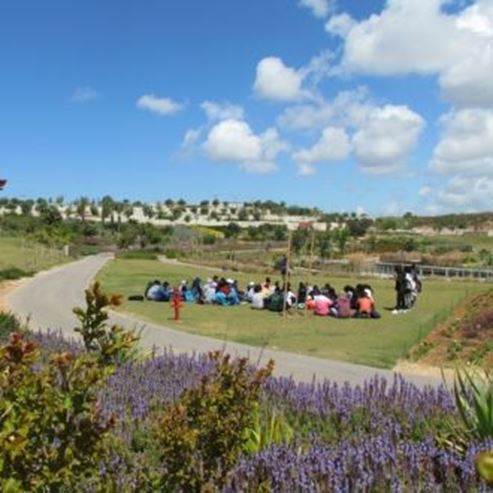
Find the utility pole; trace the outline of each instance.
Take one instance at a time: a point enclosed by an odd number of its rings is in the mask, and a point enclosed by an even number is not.
[[[288,244],[286,256],[287,261],[286,264],[286,273],[284,277],[283,302],[283,317],[286,317],[287,309],[287,281],[290,277],[289,273],[290,271],[291,255],[292,233],[293,231],[289,230],[288,237]]]
[[[309,269],[309,273],[310,275],[312,271],[313,261],[314,252],[315,236],[315,230],[312,224],[311,231],[311,235],[310,250]]]

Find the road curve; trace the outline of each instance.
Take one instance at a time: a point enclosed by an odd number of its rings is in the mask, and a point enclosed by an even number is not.
[[[394,372],[364,366],[267,349],[258,348],[186,333],[167,327],[142,321],[128,315],[112,314],[111,321],[129,328],[142,328],[142,344],[145,349],[172,347],[175,352],[205,352],[217,349],[224,349],[233,355],[248,356],[252,361],[264,363],[271,358],[276,361],[275,374],[285,376],[293,376],[296,380],[310,382],[314,377],[319,380],[326,378],[343,383],[359,384],[376,374],[389,378],[394,378]],[[30,328],[34,330],[60,329],[64,334],[70,337],[77,336],[73,329],[77,322],[71,310],[73,306],[84,306],[84,291],[96,274],[112,256],[97,255],[39,274],[11,293],[7,300],[8,307],[21,318],[30,318]],[[404,375],[406,379],[420,386],[439,383],[436,378],[413,375]]]

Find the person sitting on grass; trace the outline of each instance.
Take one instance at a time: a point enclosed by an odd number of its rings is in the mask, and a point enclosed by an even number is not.
[[[214,302],[216,291],[217,284],[216,283],[213,279],[209,278],[204,286],[203,292],[204,296],[204,303],[210,304],[214,303]]]
[[[331,314],[337,318],[349,318],[352,316],[351,303],[350,297],[347,293],[343,291],[338,297],[335,303],[331,308]]]
[[[302,309],[303,309],[306,302],[307,296],[307,288],[305,283],[301,282],[300,281],[298,289],[297,298],[298,307]]]
[[[228,279],[229,289],[230,291],[228,296],[228,300],[230,305],[239,305],[240,303],[240,299],[237,286],[237,282],[233,280]]]
[[[151,301],[155,301],[160,302],[169,301],[169,295],[167,291],[163,289],[163,287],[159,281],[155,280],[147,286],[145,293],[145,298]]]
[[[375,303],[373,297],[368,295],[368,289],[364,289],[358,293],[358,299],[356,305],[356,311],[354,315],[355,318],[365,318],[378,319],[382,316],[378,313],[375,308]]]
[[[293,292],[291,288],[291,283],[290,285],[289,281],[285,287],[285,291],[283,290],[285,293],[284,298],[286,305],[288,309],[296,305],[297,301],[296,295]]]
[[[258,284],[254,286],[251,304],[251,308],[254,309],[260,310],[264,309],[264,297],[262,293],[262,288],[260,284]]]
[[[254,282],[250,282],[247,287],[247,289],[245,295],[245,301],[249,302],[247,303],[252,303],[253,297],[255,293],[255,288],[256,286]]]
[[[326,295],[322,294],[318,294],[314,296],[314,311],[315,315],[320,316],[328,316],[330,312],[330,309],[333,303]]]
[[[282,312],[284,307],[284,296],[282,291],[283,290],[279,289],[275,291],[271,295],[264,299],[264,307],[270,311],[278,312]]]
[[[352,310],[356,310],[356,305],[357,299],[355,293],[355,289],[353,286],[347,285],[344,288],[344,293],[346,294],[350,301],[350,305]]]
[[[263,295],[264,293],[264,297],[270,296],[273,292],[273,290],[271,286],[271,281],[269,277],[266,277],[265,281],[261,284]]]
[[[201,286],[201,279],[197,277],[192,282],[191,292],[194,298],[197,303],[202,304],[204,303],[204,294],[203,290]]]

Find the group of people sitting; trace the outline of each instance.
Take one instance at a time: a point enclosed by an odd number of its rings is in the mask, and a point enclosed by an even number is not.
[[[396,305],[393,311],[394,314],[403,313],[411,309],[415,306],[418,296],[422,290],[422,282],[420,279],[415,265],[409,266],[396,266],[395,271],[395,281],[396,301]]]
[[[290,282],[282,285],[278,282],[272,283],[268,277],[261,283],[250,282],[244,290],[240,289],[237,280],[215,277],[209,278],[203,285],[200,278],[195,278],[190,285],[185,280],[180,283],[178,294],[184,302],[203,304],[214,304],[222,306],[232,306],[242,304],[250,304],[252,309],[278,312],[295,309],[308,309],[318,316],[331,316],[339,318],[380,318],[380,314],[376,311],[373,290],[369,284],[359,284],[355,287],[345,286],[342,292],[338,294],[334,288],[328,283],[321,287],[300,282],[296,294],[293,289]],[[145,298],[154,301],[170,301],[174,294],[169,282],[160,282],[156,280],[148,284],[145,293]]]

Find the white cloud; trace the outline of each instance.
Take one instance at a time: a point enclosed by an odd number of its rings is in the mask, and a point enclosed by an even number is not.
[[[397,106],[388,105],[374,108],[368,116],[366,122],[362,124],[353,136],[352,143],[354,150],[354,156],[364,172],[375,174],[388,174],[398,172],[404,168],[409,155],[414,148],[425,123],[421,117],[406,106]]]
[[[304,76],[303,73],[285,65],[280,58],[272,57],[268,57],[263,59],[258,63],[256,71],[256,77],[254,85],[254,90],[259,97],[276,101],[295,101],[301,99],[308,94],[302,88],[302,84]]]
[[[240,120],[244,119],[244,110],[241,106],[232,104],[228,102],[220,103],[210,101],[206,100],[201,105],[202,110],[206,113],[208,120],[213,121],[231,119]]]
[[[431,187],[427,186],[424,186],[419,189],[418,194],[421,197],[429,197],[433,190]]]
[[[314,170],[313,165],[317,163],[339,161],[347,158],[350,151],[350,147],[349,138],[344,128],[328,127],[322,131],[322,135],[318,142],[310,149],[303,149],[294,153],[293,158],[296,162],[298,166],[298,170],[300,174],[313,174]]]
[[[325,30],[330,34],[342,37],[346,37],[350,32],[357,22],[344,12],[343,14],[334,15],[328,20],[325,26]]]
[[[311,9],[313,13],[316,17],[323,18],[329,14],[331,6],[328,0],[299,0],[299,6]]]
[[[443,190],[438,193],[437,200],[439,205],[447,209],[452,210],[462,209],[463,210],[480,210],[491,209],[491,199],[493,195],[493,178],[488,176],[458,176],[451,179]]]
[[[231,119],[219,122],[211,129],[204,144],[204,148],[209,158],[214,161],[238,163],[244,171],[255,173],[269,173],[278,168],[275,161],[278,154],[287,148],[286,144],[279,137],[277,130],[269,129],[261,135],[256,135],[246,121]]]
[[[488,106],[493,107],[493,86],[491,79],[493,72],[493,42],[491,42],[483,47],[479,46],[467,56],[442,72],[440,76],[439,83],[445,98],[460,106],[474,106],[479,107]]]
[[[301,104],[289,107],[282,113],[278,119],[278,123],[284,127],[295,130],[306,130],[319,129],[329,125],[344,126],[356,126],[362,122],[366,121],[368,113],[373,110],[374,106],[368,98],[368,92],[363,86],[355,90],[349,91],[342,91],[331,101],[325,101],[321,100],[314,104]]]
[[[137,106],[139,109],[146,110],[156,113],[160,115],[172,115],[178,113],[184,109],[184,105],[175,101],[169,98],[161,98],[151,94],[152,95],[144,95],[140,97],[137,101]]]
[[[313,164],[309,163],[301,162],[297,164],[298,174],[302,176],[311,176],[315,174],[316,174],[316,168]]]
[[[84,87],[78,87],[71,96],[70,101],[74,103],[81,103],[81,104],[90,102],[95,100],[99,98],[100,94],[95,90],[90,87],[86,86]]]
[[[202,133],[202,129],[198,128],[200,129],[191,129],[187,130],[184,136],[181,144],[182,148],[190,148],[194,146],[198,141],[200,138]]]
[[[330,19],[326,27],[328,31],[344,38],[345,43],[341,66],[347,72],[381,75],[407,74],[412,73],[438,75],[440,86],[445,97],[457,105],[493,105],[493,90],[488,81],[493,71],[493,2],[489,0],[478,0],[472,5],[454,14],[446,13],[442,8],[447,0],[389,0],[383,11],[359,22],[339,15]]]
[[[456,111],[452,111],[441,120],[444,128],[440,139],[434,150],[430,167],[434,171],[444,174],[454,175],[466,173],[478,176],[483,175],[493,176],[493,110],[481,109],[464,109]]]

